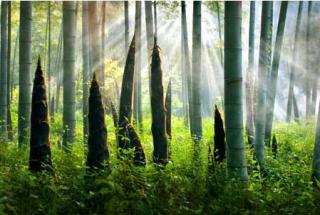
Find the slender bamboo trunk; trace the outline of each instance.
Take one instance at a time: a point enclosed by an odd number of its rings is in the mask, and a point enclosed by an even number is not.
[[[253,148],[254,142],[254,133],[253,112],[253,84],[253,80],[254,58],[254,53],[255,35],[254,37],[255,29],[255,1],[251,1],[250,4],[250,12],[249,33],[249,48],[248,63],[249,61],[248,69],[246,75],[246,80],[245,84],[246,90],[246,127],[248,135],[248,142]]]
[[[89,22],[90,42],[90,65],[91,71],[90,73],[96,72],[97,78],[98,81],[102,88],[104,85],[104,81],[102,69],[101,64],[102,66],[101,57],[101,38],[99,21],[97,3],[96,1],[89,1],[88,3],[89,17]]]
[[[188,95],[187,84],[186,65],[186,61],[184,53],[184,42],[185,44],[184,37],[184,33],[183,31],[185,27],[184,24],[182,12],[186,13],[185,12],[185,2],[183,1],[181,1],[181,59],[181,68],[180,66],[181,72],[181,82],[182,88],[181,86],[182,93],[183,111],[184,120],[184,124],[186,128],[187,128],[189,124],[188,101]]]
[[[32,66],[32,12],[32,2],[20,2],[20,22],[19,45],[19,50],[24,50],[19,52],[19,89],[18,126],[19,146],[26,145],[29,141],[30,116],[31,110],[31,88]]]
[[[55,110],[57,114],[59,111],[59,106],[60,94],[60,90],[62,82],[62,71],[61,67],[62,55],[62,48],[63,26],[61,26],[61,28],[60,32],[58,45],[57,50],[57,59],[55,68],[57,75],[56,92]]]
[[[44,45],[44,53],[43,64],[46,71],[47,67],[46,69],[47,64],[47,60],[48,44],[48,32],[49,18],[48,9],[47,12],[47,17],[46,21],[45,34],[43,41]]]
[[[157,5],[156,0],[155,0],[153,4],[154,8],[154,12],[153,10],[154,14],[154,35],[157,39],[158,35],[157,20]]]
[[[105,76],[105,44],[106,38],[105,34],[106,18],[106,3],[104,0],[102,3],[102,9],[101,7],[102,12],[101,29],[101,61],[102,79],[102,88],[103,86],[104,88]],[[103,88],[102,91],[104,95],[105,93],[105,89]]]
[[[51,4],[49,0],[48,5],[48,50],[47,57],[48,55],[47,64],[47,69],[48,93],[48,100],[50,104],[51,102],[52,97],[51,92]],[[52,111],[50,107],[49,108],[49,113],[51,117],[52,115]]]
[[[172,95],[171,82],[171,78],[170,80],[167,89],[165,100],[166,117],[166,131],[169,139],[172,139],[171,127],[171,123],[172,107]]]
[[[193,41],[192,46],[192,119],[191,123],[193,124],[192,129],[192,136],[196,142],[202,139],[202,127],[201,104],[201,85],[200,87],[201,79],[201,65],[202,67],[201,60],[201,4],[203,4],[199,1],[195,1],[193,4],[193,33],[192,37]]]
[[[11,71],[11,2],[8,2],[8,41],[7,60],[7,103],[7,123],[8,139],[11,141],[13,141],[12,118],[11,117],[11,93],[12,95],[11,88],[12,90],[11,83],[11,78],[12,80]]]
[[[82,70],[83,74],[83,104],[83,130],[84,138],[87,139],[89,131],[88,122],[88,108],[89,88],[89,79],[90,75],[89,60],[89,37],[88,16],[88,2],[84,1],[83,3],[82,1],[82,56],[83,66]]]
[[[264,169],[265,147],[265,135],[266,113],[266,97],[267,81],[270,63],[269,65],[269,52],[271,51],[270,42],[271,38],[270,31],[272,19],[272,6],[273,2],[269,1],[262,2],[261,30],[260,39],[259,64],[257,92],[256,116],[255,127],[255,148],[256,158],[257,158],[261,173],[264,174],[265,168]]]
[[[299,113],[298,105],[295,94],[294,93],[293,91],[293,104],[294,118],[296,122],[299,122],[300,115],[299,117],[300,114]]]
[[[124,10],[125,26],[125,49],[124,53],[126,54],[129,47],[129,8],[128,3],[129,3],[128,1],[124,1]]]
[[[69,148],[70,144],[74,142],[75,136],[75,129],[76,123],[75,108],[76,104],[75,97],[75,83],[76,85],[75,76],[75,54],[76,48],[75,44],[76,40],[76,2],[63,2],[63,127],[64,131],[63,136],[63,146],[67,149]]]
[[[52,110],[50,118],[51,122],[54,122],[54,118],[55,108],[55,98],[53,95],[52,98],[50,102],[50,110]]]
[[[286,17],[288,5],[288,1],[282,1],[280,11],[278,24],[276,40],[274,49],[271,72],[269,78],[267,95],[266,122],[265,137],[265,141],[267,145],[271,145],[270,144],[272,133],[272,128],[274,111],[276,92],[277,88],[278,72],[281,54],[283,39],[284,31],[285,27]]]
[[[145,1],[145,18],[146,26],[147,44],[147,51],[148,65],[150,65],[151,61],[151,57],[153,45],[154,32],[153,28],[153,24],[152,5],[152,1]],[[148,67],[149,83],[149,95],[151,98],[151,72],[150,67]]]
[[[110,104],[111,112],[112,112],[113,122],[115,130],[116,138],[118,135],[118,125],[119,119],[118,114],[115,107],[113,102],[111,101],[110,100]]]
[[[318,78],[316,72],[312,73],[314,74],[312,82],[311,104],[310,111],[313,117],[315,114],[315,109],[317,98],[318,82]]]
[[[15,41],[14,47],[14,51],[12,63],[12,69],[11,76],[14,77],[15,72],[16,58],[18,47],[19,39],[19,35],[20,27],[18,27],[17,34]],[[11,92],[13,92],[15,88],[16,83],[14,82],[14,78],[11,78]],[[13,93],[11,93],[11,97],[10,99],[12,102],[13,97]]]
[[[293,96],[295,77],[295,64],[293,64],[291,65],[290,74],[289,91],[288,95],[287,112],[287,122],[290,122],[291,120],[293,104]],[[298,58],[298,45],[300,28],[301,20],[301,16],[303,5],[303,1],[300,1],[299,4],[297,19],[295,32],[293,50],[293,62],[296,62]]]
[[[312,169],[312,179],[315,186],[317,185],[317,181],[319,181],[320,179],[320,104],[319,106],[318,113],[318,117],[317,122],[315,139],[314,148],[313,158]]]
[[[220,8],[219,1],[214,2],[216,3],[217,11],[218,23],[218,27],[219,39],[221,43],[223,42],[222,37],[222,28],[221,21]],[[223,58],[223,50],[220,46],[219,50],[220,52],[220,59],[222,67],[224,65]],[[250,11],[251,13],[251,10]]]
[[[12,80],[11,73],[11,2],[8,2],[8,38],[7,61],[7,99],[8,115],[8,119],[9,117],[9,112],[11,116],[10,109],[11,95],[11,78]],[[8,120],[8,130],[9,128],[9,124],[10,122]],[[10,119],[11,117],[10,115]]]
[[[2,2],[1,7],[1,54],[0,87],[0,140],[4,141],[4,143],[7,139],[7,87],[8,83],[7,82],[7,70],[8,38],[8,6],[8,2]]]
[[[141,88],[141,2],[136,2],[135,5],[136,9],[135,20],[135,51],[136,49],[135,55],[136,59],[135,60],[135,72],[134,91],[134,109],[133,107],[134,115],[134,121],[139,127],[142,131],[142,109]]]
[[[185,73],[186,85],[186,90],[185,95],[187,96],[186,100],[188,101],[187,105],[187,109],[186,112],[189,118],[188,117],[190,124],[190,132],[193,130],[192,127],[193,126],[191,122],[192,122],[192,85],[191,87],[192,82],[191,71],[190,58],[189,51],[188,38],[188,34],[186,16],[186,8],[185,1],[181,1],[181,15],[182,35],[182,43],[181,45],[183,50],[182,57],[182,63],[183,61],[182,67],[183,71],[181,72]]]
[[[311,71],[312,69],[310,59],[312,57],[310,51],[312,49],[310,41],[311,27],[311,19],[312,5],[312,1],[309,1],[308,4],[308,9],[307,26],[306,45],[306,63],[305,84],[306,104],[306,117],[307,119],[311,117],[312,114],[311,109],[311,105],[312,101],[311,99],[312,79],[314,78]]]
[[[247,171],[245,153],[245,147],[243,141],[243,116],[242,93],[242,77],[241,42],[241,24],[242,2],[233,2],[227,1],[225,4],[225,20],[224,35],[225,47],[224,66],[225,94],[224,98],[225,114],[226,141],[227,145],[227,160],[228,174],[229,178],[238,178],[241,180],[247,180],[248,176]]]

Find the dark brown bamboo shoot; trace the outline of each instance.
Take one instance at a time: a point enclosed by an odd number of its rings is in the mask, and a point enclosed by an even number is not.
[[[152,131],[154,148],[153,155],[153,159],[154,163],[159,164],[166,164],[168,160],[168,142],[166,132],[166,116],[164,104],[164,100],[162,80],[162,74],[161,61],[160,57],[159,48],[156,41],[156,37],[155,36],[154,46],[152,55],[151,72],[151,99],[152,121]]]
[[[277,157],[278,149],[278,145],[277,140],[275,135],[274,133],[272,140],[272,152],[275,159]]]
[[[223,121],[220,113],[216,105],[215,107],[214,126],[214,160],[218,162],[222,162],[225,159],[226,145],[225,137],[225,133],[223,125]]]
[[[99,86],[94,73],[93,78],[91,83],[89,99],[89,110],[88,117],[89,125],[88,148],[87,165],[90,171],[96,170],[100,170],[108,168],[109,153],[106,145],[107,137],[107,131],[105,123],[105,114],[100,91]]]
[[[117,137],[118,141],[118,146],[121,150],[134,148],[134,157],[133,159],[135,164],[145,164],[145,157],[142,145],[137,133],[131,125],[132,108],[133,88],[134,78],[135,52],[135,35],[132,40],[130,45],[129,50],[127,57],[123,76],[121,92],[120,101],[119,121],[118,126],[118,133]]]
[[[51,154],[50,145],[49,135],[50,131],[48,119],[48,105],[47,101],[45,81],[43,71],[42,72],[40,57],[39,57],[33,85],[32,101],[31,120],[31,127],[30,150],[29,168],[31,171],[38,172],[44,170],[52,170]]]

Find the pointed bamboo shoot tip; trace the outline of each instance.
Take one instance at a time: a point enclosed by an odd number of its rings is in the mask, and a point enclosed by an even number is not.
[[[39,69],[41,66],[41,59],[39,54],[38,58],[38,62],[37,65]]]
[[[158,46],[157,45],[157,37],[155,35],[154,40],[154,47]]]

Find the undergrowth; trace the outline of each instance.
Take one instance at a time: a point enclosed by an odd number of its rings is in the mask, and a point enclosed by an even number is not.
[[[318,191],[313,189],[311,180],[311,170],[314,136],[314,127],[312,123],[306,124],[290,123],[292,124],[275,123],[274,131],[277,136],[279,147],[279,152],[277,158],[272,157],[271,149],[267,148],[266,155],[267,178],[261,178],[251,151],[246,142],[249,178],[247,183],[240,183],[234,180],[228,180],[226,176],[226,162],[216,165],[212,173],[208,175],[208,144],[212,144],[213,138],[213,129],[212,120],[207,119],[204,123],[204,137],[202,142],[195,146],[190,137],[189,131],[183,125],[182,119],[173,118],[173,137],[170,143],[170,154],[171,160],[164,169],[154,166],[151,161],[152,148],[151,124],[149,120],[145,119],[144,124],[144,131],[140,134],[147,159],[147,167],[135,167],[129,160],[119,161],[116,156],[117,152],[113,124],[111,118],[107,117],[108,133],[108,146],[110,153],[110,172],[103,172],[94,176],[87,176],[85,162],[86,147],[82,137],[82,126],[77,126],[77,140],[69,153],[61,149],[61,115],[56,115],[51,127],[51,142],[54,173],[33,174],[28,171],[29,147],[18,148],[16,140],[11,143],[1,143],[0,150],[0,214],[294,214],[315,214],[320,208]],[[78,121],[81,121],[81,114],[77,113]]]

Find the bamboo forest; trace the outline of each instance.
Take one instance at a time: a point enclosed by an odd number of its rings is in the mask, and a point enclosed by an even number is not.
[[[164,0],[142,1],[19,1],[1,1],[0,60],[0,214],[233,214],[320,214],[320,84],[320,71],[317,65],[320,55],[320,1],[184,1]]]

